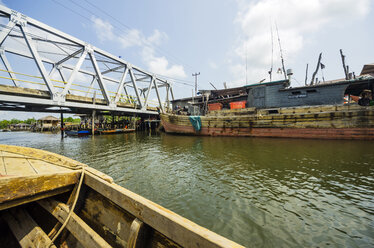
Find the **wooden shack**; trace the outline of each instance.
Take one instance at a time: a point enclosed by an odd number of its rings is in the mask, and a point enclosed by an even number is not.
[[[58,130],[60,126],[60,119],[53,116],[47,116],[39,119],[38,118],[37,124],[35,128],[35,131],[53,131]]]
[[[13,124],[9,125],[9,129],[12,131],[27,131],[31,129],[32,127],[32,125],[30,124],[23,123],[19,123],[17,124]]]

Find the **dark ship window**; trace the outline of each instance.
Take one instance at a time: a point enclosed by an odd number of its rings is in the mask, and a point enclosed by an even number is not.
[[[297,95],[301,94],[301,91],[294,91],[290,93],[292,93],[292,95]]]
[[[318,91],[314,89],[310,89],[312,90],[307,90],[307,93],[316,93]]]
[[[279,112],[279,111],[275,109],[276,110],[268,110],[268,114],[278,114]]]

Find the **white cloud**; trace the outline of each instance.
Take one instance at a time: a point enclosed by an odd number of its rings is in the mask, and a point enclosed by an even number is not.
[[[174,77],[185,78],[186,76],[183,66],[179,65],[175,65],[169,66],[169,64],[168,60],[164,57],[158,57],[154,55],[154,49],[151,47],[144,47],[142,51],[142,57],[143,61],[147,66],[149,70],[158,74],[170,77]]]
[[[310,0],[306,1],[294,0],[260,0],[249,3],[242,1],[238,1],[238,7],[239,11],[235,22],[239,27],[241,34],[236,46],[233,50],[237,60],[231,66],[232,73],[237,76],[241,75],[241,79],[245,78],[245,68],[237,64],[244,64],[247,56],[248,67],[253,74],[250,74],[253,80],[268,78],[267,68],[270,68],[271,54],[271,36],[270,27],[273,26],[274,58],[274,71],[280,66],[278,41],[274,23],[276,23],[279,29],[279,35],[281,39],[284,56],[289,62],[302,50],[305,44],[306,36],[310,37],[317,34],[321,30],[325,28],[337,28],[342,27],[353,20],[359,19],[365,17],[369,12],[370,0]],[[239,68],[242,68],[243,72],[238,72]]]
[[[143,35],[139,30],[133,29],[126,34],[120,36],[119,39],[120,42],[122,46],[122,48],[126,49],[126,48],[134,46],[139,46],[143,45],[145,40]]]
[[[167,34],[158,30],[159,29],[155,29],[152,35],[147,38],[147,42],[156,45],[160,45],[162,42],[167,40],[168,38]]]
[[[114,33],[113,32],[113,27],[110,23],[99,18],[93,17],[91,17],[91,20],[94,24],[94,29],[96,33],[97,36],[101,42],[109,40],[113,40],[115,37]]]
[[[146,36],[140,31],[136,29],[131,29],[130,31],[125,34],[121,35],[118,39],[124,49],[127,48],[135,46],[141,47],[148,46],[152,47],[157,46],[158,46],[164,41],[168,39],[168,38],[167,34],[156,29],[152,32],[154,33],[148,37],[144,37]]]
[[[209,61],[208,63],[209,67],[213,69],[217,69],[218,67],[217,63],[213,62],[214,61]]]
[[[185,78],[186,74],[182,65],[170,65],[169,61],[163,56],[160,57],[155,55],[155,47],[159,46],[168,39],[167,34],[156,29],[153,32],[149,37],[145,36],[140,30],[136,29],[132,29],[125,33],[120,35],[114,35],[113,30],[113,26],[109,22],[99,19],[101,18],[92,17],[91,19],[93,22],[95,31],[100,41],[111,41],[118,42],[121,46],[124,49],[132,47],[137,47],[141,48],[140,54],[144,63],[147,67],[147,71],[148,70],[154,73],[166,76],[173,77]]]

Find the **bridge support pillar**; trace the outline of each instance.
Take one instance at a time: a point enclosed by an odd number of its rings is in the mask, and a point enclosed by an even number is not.
[[[91,124],[92,128],[92,136],[94,136],[95,130],[95,116],[96,112],[97,111],[93,110],[92,115],[92,126]]]
[[[64,137],[64,123],[63,114],[61,111],[60,118],[61,118],[60,123],[61,137],[62,140]]]

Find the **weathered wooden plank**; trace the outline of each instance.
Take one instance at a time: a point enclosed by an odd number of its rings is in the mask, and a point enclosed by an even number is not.
[[[106,247],[112,247],[101,237],[90,227],[78,216],[74,212],[72,214],[66,226],[66,227],[75,238],[85,247],[95,248],[95,247],[99,248]],[[69,207],[65,204],[56,201],[52,199],[45,199],[38,202],[41,206],[49,212],[59,221],[63,223],[67,217],[69,213]]]
[[[141,221],[137,219],[134,219],[130,227],[130,231],[129,238],[127,244],[127,248],[132,248],[141,247],[141,245],[140,244],[144,241],[140,238],[145,236],[141,233],[145,231],[145,224]]]
[[[7,175],[6,170],[6,169],[3,156],[2,157],[2,153],[4,152],[0,151],[0,176],[2,176]]]
[[[7,157],[18,158],[25,158],[25,156],[21,154],[17,154],[4,151],[3,150],[1,156]]]
[[[166,236],[180,245],[184,247],[242,247],[242,246],[212,232],[176,214],[134,193],[115,184],[110,184],[99,178],[88,174],[84,179],[85,184],[92,188],[137,218]]]
[[[50,191],[39,193],[35,195],[28,196],[14,200],[1,203],[0,206],[0,211],[18,206],[31,202],[39,200],[64,193],[72,190],[73,186],[74,185],[72,185],[64,187],[55,189]]]
[[[61,155],[42,150],[33,148],[23,147],[8,145],[4,145],[0,144],[0,150],[4,152],[12,153],[14,155],[16,154],[23,155],[29,158],[37,159],[60,166],[61,166],[74,169],[74,168],[78,168],[82,166],[84,166],[85,165],[81,163],[72,159],[65,157]]]
[[[17,176],[24,175],[22,176],[30,175],[34,175],[38,173],[30,166],[30,165],[25,158],[5,157],[3,157],[5,165],[6,171],[7,171],[7,175]]]
[[[42,174],[58,172],[67,172],[72,170],[65,167],[58,166],[54,164],[44,161],[36,159],[28,159],[28,161],[34,168],[34,169],[38,171],[38,174]]]
[[[130,214],[100,194],[95,191],[91,189],[86,192],[83,207],[80,212],[80,217],[101,236],[111,245],[114,247],[126,247],[127,241],[129,237],[129,232],[131,224],[135,217]]]
[[[86,174],[87,173],[97,176],[98,177],[99,177],[109,183],[113,183],[114,182],[113,178],[103,173],[102,172],[90,167],[85,167]]]
[[[23,197],[32,196],[44,192],[67,186],[77,183],[80,175],[80,171],[74,171],[67,173],[55,173],[51,174],[35,175],[23,177],[6,177],[0,178],[0,208],[2,203],[8,201],[18,199]]]
[[[49,248],[57,248],[52,242],[47,235],[36,223],[32,218],[24,209],[18,208],[14,208],[7,211],[2,212],[2,216],[5,220],[22,247],[27,247],[27,248],[31,247],[40,248],[44,247]]]
[[[75,185],[74,188],[70,194],[68,199],[66,203],[69,206],[73,205],[74,199],[78,190],[79,189],[80,189],[79,183]],[[63,224],[59,222],[57,222],[52,229],[48,234],[49,237],[54,237],[56,235]],[[60,234],[63,235],[63,234],[64,233]]]
[[[33,166],[35,163],[35,169],[50,171],[48,168],[42,168],[43,161],[46,165],[53,165],[52,168],[61,167],[60,171],[67,171],[64,169],[70,169],[74,170],[79,169],[86,165],[74,160],[64,156],[46,151],[38,149],[8,145],[4,145],[0,144],[0,152],[5,153],[12,157],[19,155],[29,159],[28,160]],[[109,182],[113,182],[113,179],[109,176],[99,171],[89,167],[86,167],[87,172],[94,174],[101,177],[105,180]],[[41,161],[39,162],[34,162],[35,161]]]
[[[50,98],[50,95],[48,91],[34,89],[18,87],[12,86],[0,85],[0,92],[8,94],[16,95],[20,95],[33,96],[43,98]]]

